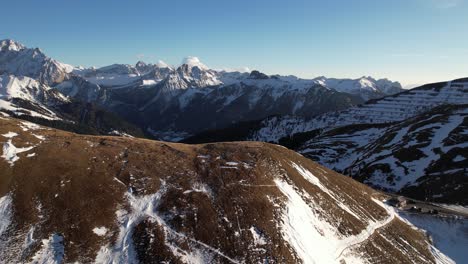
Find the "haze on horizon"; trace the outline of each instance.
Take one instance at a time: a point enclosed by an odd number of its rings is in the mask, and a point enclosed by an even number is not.
[[[30,47],[39,47],[48,55],[63,62],[78,66],[103,66],[115,63],[133,64],[140,60],[153,63],[162,60],[172,65],[178,65],[185,56],[197,56],[210,67],[216,69],[256,69],[269,74],[294,75],[305,78],[321,76],[344,78],[359,78],[363,75],[400,81],[404,86],[446,80],[468,76],[468,37],[465,33],[468,28],[468,4],[466,0],[401,0],[383,1],[361,0],[347,1],[333,0],[329,1],[293,0],[289,1],[265,0],[251,1],[243,0],[222,2],[213,0],[157,2],[153,1],[126,2],[122,1],[39,1],[9,1],[2,4],[4,22],[0,28],[0,39],[11,38]]]

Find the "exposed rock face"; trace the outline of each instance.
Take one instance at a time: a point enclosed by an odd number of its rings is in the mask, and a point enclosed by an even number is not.
[[[89,102],[106,101],[107,90],[103,88],[99,85],[86,80],[87,79],[77,76],[73,76],[68,80],[63,82],[54,87],[55,89],[59,91],[63,94],[82,102]]]
[[[18,76],[26,76],[37,80],[49,86],[60,83],[68,78],[69,74],[73,69],[73,66],[61,63],[48,57],[38,48],[32,49],[28,49],[21,44],[12,40],[2,40],[0,43],[0,74],[6,73]]]
[[[371,261],[378,259],[380,263],[435,263],[436,258],[447,258],[435,249],[423,233],[400,219],[393,209],[380,202],[383,196],[368,187],[325,168],[285,148],[263,143],[225,143],[201,145],[186,145],[127,138],[82,136],[43,127],[10,118],[0,118],[0,140],[3,144],[3,153],[0,160],[0,254],[5,262],[40,262],[45,260],[49,263],[73,262],[120,263],[153,263],[163,261],[177,263],[254,263],[258,262],[281,263],[343,263]]]
[[[268,78],[270,77],[265,74],[255,70],[251,72],[249,77],[252,79],[270,79]]]

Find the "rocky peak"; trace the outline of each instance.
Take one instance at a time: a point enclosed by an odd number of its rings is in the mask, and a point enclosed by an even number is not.
[[[269,76],[256,70],[253,70],[250,74],[249,78],[252,79],[269,79]]]
[[[5,39],[0,41],[0,51],[19,51],[25,49],[25,46],[20,43],[10,39]]]

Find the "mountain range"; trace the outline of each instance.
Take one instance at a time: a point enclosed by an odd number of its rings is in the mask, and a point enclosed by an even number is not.
[[[417,199],[466,204],[467,200],[459,197],[466,191],[465,152],[465,127],[446,131],[443,136],[428,128],[416,130],[413,137],[420,139],[425,137],[426,141],[417,141],[418,150],[404,144],[392,146],[391,156],[384,147],[374,147],[394,135],[403,139],[406,135],[394,134],[396,130],[410,131],[408,126],[416,126],[416,120],[436,120],[421,115],[433,110],[430,114],[448,114],[441,105],[468,105],[467,80],[463,79],[426,85],[409,90],[402,90],[400,83],[364,77],[356,80],[319,77],[308,80],[291,76],[267,75],[255,70],[249,73],[218,71],[209,68],[196,57],[187,57],[179,67],[173,67],[161,61],[151,65],[140,61],[136,65],[116,64],[99,68],[74,67],[49,58],[39,49],[30,49],[13,40],[2,40],[0,44],[0,113],[75,132],[90,134],[128,135],[168,140],[198,143],[218,141],[249,140],[279,143],[296,150],[323,165],[381,189],[404,194]],[[425,192],[427,183],[440,187],[438,191]],[[455,147],[439,148],[449,137]],[[450,158],[457,160],[450,163],[444,162],[446,170],[441,170],[439,162]],[[463,113],[463,108],[449,108],[458,110],[451,114]],[[440,173],[452,175],[441,178]],[[375,153],[384,148],[384,153]],[[463,120],[458,126],[465,125]]]
[[[154,64],[139,61],[135,65],[115,64],[98,68],[75,67],[48,57],[39,48],[29,48],[12,40],[2,40],[0,44],[0,205],[0,262],[13,263],[425,263],[452,263],[466,261],[468,186],[468,78],[429,84],[405,91],[398,82],[370,77],[355,79],[316,78],[304,79],[293,76],[268,75],[256,70],[248,72],[231,72],[209,68],[196,57],[188,57],[177,67],[160,61]]]
[[[45,85],[44,89],[54,88],[70,100],[91,103],[106,111],[111,112],[155,137],[167,140],[177,140],[210,129],[219,129],[238,122],[262,119],[274,115],[294,115],[308,118],[325,112],[344,109],[362,103],[366,100],[402,91],[401,84],[384,79],[376,80],[370,77],[364,77],[355,80],[347,79],[330,79],[323,77],[307,80],[292,76],[266,75],[258,71],[248,73],[217,71],[209,68],[196,57],[189,57],[178,67],[171,67],[163,62],[148,64],[140,61],[135,65],[116,64],[100,68],[90,68],[74,67],[57,61],[48,57],[39,49],[30,49],[12,40],[2,40],[0,44],[0,74],[17,77],[29,77]],[[11,85],[1,96],[15,98],[15,89],[22,89]],[[41,102],[43,107],[57,104],[42,97],[36,104]],[[60,116],[60,111],[47,108],[56,116]]]

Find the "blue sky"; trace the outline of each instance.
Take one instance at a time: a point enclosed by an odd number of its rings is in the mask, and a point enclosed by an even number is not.
[[[149,62],[164,61],[177,66],[185,56],[196,56],[212,68],[238,68],[247,67],[268,73],[291,74],[307,78],[319,76],[356,78],[362,76],[386,77],[406,84],[416,84],[468,76],[468,0],[281,0],[240,0],[236,1],[208,0],[123,1],[117,0],[44,1],[31,0],[27,1],[6,1],[2,3],[2,22],[0,26],[0,38],[12,38],[31,47],[39,47],[50,56],[69,64],[88,66],[102,66],[114,63],[136,63],[139,59]]]

